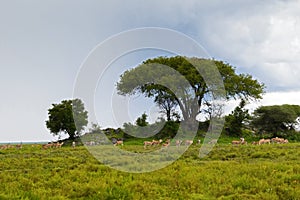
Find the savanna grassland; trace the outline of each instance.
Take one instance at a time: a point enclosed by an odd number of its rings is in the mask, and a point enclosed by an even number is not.
[[[54,149],[44,149],[24,145],[22,149],[10,149],[0,150],[0,199],[104,199],[273,199],[300,199],[300,143],[282,144],[233,146],[228,144],[218,144],[208,156],[202,159],[198,158],[199,146],[193,144],[181,158],[172,164],[162,169],[153,172],[136,174],[121,172],[110,168],[100,163],[83,147],[66,147]],[[133,151],[143,151],[143,145],[128,145],[121,147]]]

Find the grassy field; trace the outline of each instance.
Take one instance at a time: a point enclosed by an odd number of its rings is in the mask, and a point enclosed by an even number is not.
[[[199,146],[193,144],[179,160],[164,168],[153,172],[138,174],[125,173],[110,168],[98,162],[84,147],[53,149],[43,150],[37,147],[25,146],[21,149],[12,149],[0,150],[0,199],[104,199],[269,199],[273,200],[280,199],[300,199],[300,142],[290,144],[278,144],[255,146],[251,145],[245,146],[232,146],[228,144],[218,144],[208,156],[202,159],[198,158]],[[125,144],[122,148],[132,151],[143,151],[143,145],[129,145]]]

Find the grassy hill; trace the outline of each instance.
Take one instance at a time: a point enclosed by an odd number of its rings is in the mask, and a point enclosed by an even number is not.
[[[273,199],[300,199],[300,143],[291,144],[278,144],[255,146],[251,145],[243,146],[234,146],[227,144],[218,144],[208,156],[202,159],[198,158],[199,146],[193,144],[179,160],[164,168],[150,173],[132,174],[114,170],[100,163],[82,146],[74,148],[68,147],[43,150],[37,146],[26,145],[21,149],[12,149],[0,150],[0,199],[104,199]],[[124,149],[139,152],[145,151],[141,144],[126,145],[125,141]]]

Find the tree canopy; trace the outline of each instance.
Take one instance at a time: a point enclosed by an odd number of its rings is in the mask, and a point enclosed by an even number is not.
[[[46,122],[46,125],[53,135],[60,135],[62,133],[68,134],[71,139],[73,139],[78,136],[79,136],[81,132],[87,124],[88,122],[87,117],[88,119],[87,111],[85,111],[84,105],[80,99],[75,99],[73,100],[64,100],[60,102],[62,103],[56,104],[52,104],[52,108],[48,109],[48,112],[49,118]]]
[[[297,120],[298,117],[300,117],[300,106],[298,105],[291,105],[286,104],[282,105],[262,106],[261,106],[254,111],[252,125],[260,132],[278,132],[290,130],[295,130],[296,126],[300,123]]]
[[[216,80],[209,80],[210,84],[208,84],[204,76],[209,75],[210,79],[215,79],[213,68],[212,66],[215,66],[219,72],[225,88],[226,93],[225,95],[227,99],[235,98],[233,99],[242,98],[247,100],[260,99],[264,91],[264,84],[260,83],[250,75],[246,74],[237,74],[234,67],[229,64],[222,61],[198,58],[190,58],[179,56],[173,57],[159,57],[152,59],[148,59],[141,64],[134,68],[126,71],[121,75],[120,80],[117,84],[118,93],[122,95],[132,95],[138,93],[143,94],[147,97],[153,97],[155,102],[165,111],[169,120],[174,107],[179,107],[184,120],[196,120],[197,115],[203,111],[201,106],[206,105],[207,108],[211,107],[209,94],[212,90],[216,90],[217,82]]]

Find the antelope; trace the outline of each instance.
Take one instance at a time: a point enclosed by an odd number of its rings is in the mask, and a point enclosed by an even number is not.
[[[244,138],[240,138],[240,140],[239,141],[235,140],[232,141],[232,145],[246,144],[247,144],[247,143]]]
[[[184,141],[180,140],[176,140],[176,146],[179,147],[182,143]]]
[[[165,143],[163,143],[163,147],[168,147],[170,144],[170,139],[167,139]]]
[[[22,143],[16,145],[16,149],[21,149],[22,147]]]
[[[117,142],[116,140],[116,144],[115,142],[114,146],[121,145],[123,146],[123,141],[122,140],[118,140]]]
[[[55,147],[57,148],[61,148],[61,147],[64,143],[65,142],[59,143],[60,142],[56,143]]]
[[[185,143],[186,146],[193,144],[193,140],[186,140]]]
[[[156,141],[158,140],[152,140],[152,145],[156,145],[155,146],[160,144],[160,142],[161,144],[163,140],[161,138],[160,140]]]
[[[260,139],[258,143],[259,145],[268,143],[269,145],[271,141],[270,139]]]
[[[288,143],[288,139],[286,139],[282,142],[283,144]]]
[[[247,145],[247,140],[246,142],[244,138],[240,138],[241,142],[241,144],[243,144]]]
[[[47,143],[49,144],[43,144],[42,147],[43,149],[47,149],[52,147],[52,143]]]
[[[232,145],[237,145],[241,143],[241,141],[233,140],[232,143]]]
[[[144,148],[145,150],[147,146],[152,146],[152,142],[150,141],[144,141]]]
[[[271,139],[272,143],[284,143],[285,138],[284,140],[284,138],[280,138],[276,137],[277,138],[273,138]]]

